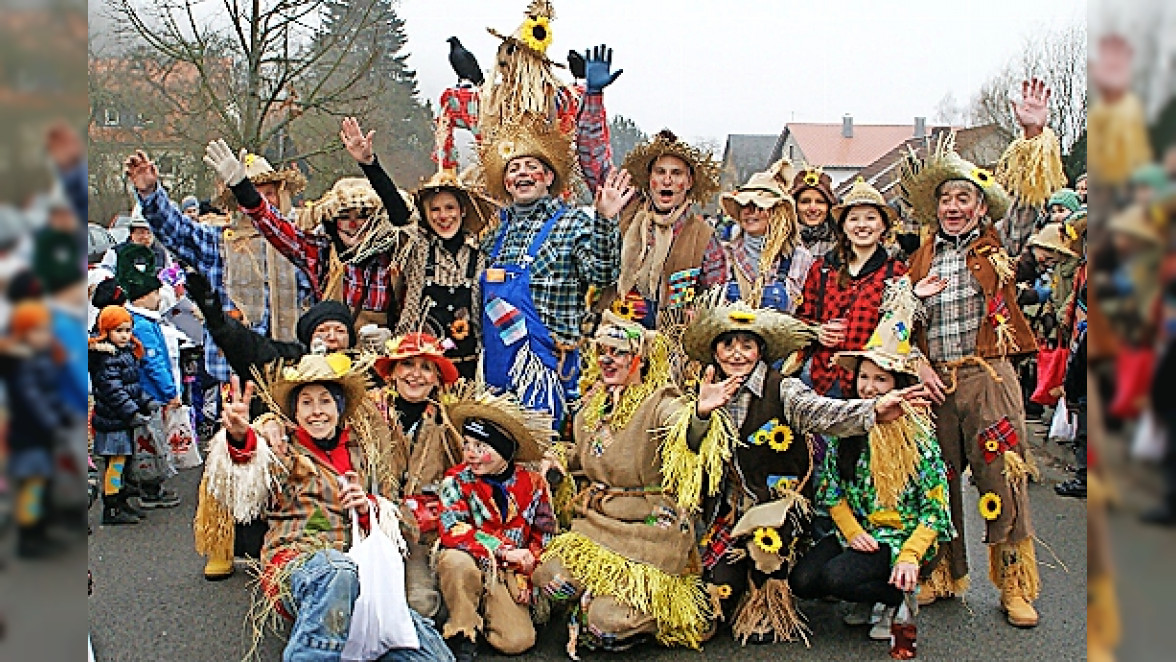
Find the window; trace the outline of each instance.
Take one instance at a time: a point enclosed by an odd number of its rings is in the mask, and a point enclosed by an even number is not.
[[[788,157],[790,161],[794,160],[795,158],[794,149],[794,145],[789,145],[788,148]]]
[[[114,108],[106,108],[104,111],[104,124],[107,126],[116,126],[120,124],[120,119],[118,110]]]

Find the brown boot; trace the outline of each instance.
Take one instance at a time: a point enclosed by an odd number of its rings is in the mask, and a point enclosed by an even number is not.
[[[1006,614],[1008,622],[1015,627],[1030,628],[1038,625],[1039,615],[1031,603],[1039,595],[1039,578],[1033,542],[1031,537],[1016,543],[1000,543],[989,546],[990,578],[1001,591],[1001,608]]]

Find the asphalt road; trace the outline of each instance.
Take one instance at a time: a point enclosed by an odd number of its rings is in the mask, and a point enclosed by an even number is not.
[[[202,579],[203,559],[193,552],[191,526],[200,471],[196,468],[171,480],[185,500],[177,509],[152,511],[147,520],[136,526],[99,527],[95,511],[89,563],[95,578],[95,593],[90,602],[89,621],[94,648],[99,662],[228,662],[241,659],[249,648],[245,623],[251,592],[250,576],[240,570],[231,579],[213,584]],[[1035,525],[1041,544],[1038,552],[1044,594],[1037,604],[1043,620],[1035,630],[1017,630],[1007,625],[998,607],[998,594],[987,579],[986,553],[980,541],[981,522],[975,507],[975,494],[969,493],[967,524],[973,585],[965,600],[942,601],[922,610],[919,617],[919,658],[934,660],[1081,660],[1086,658],[1086,522],[1085,501],[1059,498],[1053,494],[1052,484],[1064,478],[1057,463],[1043,458],[1044,483],[1030,486]],[[841,623],[839,605],[821,601],[801,603],[812,631],[810,648],[798,643],[741,647],[726,635],[707,644],[701,653],[648,646],[615,655],[582,653],[584,660],[853,660],[888,659],[886,644],[869,641],[864,628],[848,628]],[[497,657],[484,649],[480,658],[490,660],[548,661],[565,660],[566,629],[555,618],[531,653],[513,658]],[[271,634],[260,651],[260,660],[280,660],[283,640]]]

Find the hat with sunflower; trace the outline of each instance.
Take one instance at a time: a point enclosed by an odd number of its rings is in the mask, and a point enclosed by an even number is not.
[[[912,209],[914,218],[928,226],[938,225],[938,200],[941,186],[948,181],[968,181],[979,188],[987,205],[989,218],[995,221],[1002,219],[1007,214],[1012,202],[1008,193],[991,172],[964,159],[954,150],[954,135],[948,134],[939,139],[923,159],[912,149],[901,162],[899,183],[903,199]]]
[[[398,362],[412,358],[419,357],[427,359],[437,367],[442,384],[449,385],[458,380],[459,372],[451,360],[444,356],[445,349],[437,338],[427,333],[413,332],[390,339],[385,343],[386,355],[375,360],[373,370],[385,380],[390,380],[393,369]]]
[[[280,194],[283,198],[283,205],[287,209],[279,210],[285,213],[289,211],[289,200],[306,189],[307,179],[296,166],[292,165],[280,170],[275,169],[264,156],[247,152],[242,162],[246,176],[254,185],[273,183],[279,183]],[[212,204],[223,209],[233,210],[237,208],[236,200],[231,190],[219,181],[217,194],[212,200]]]
[[[486,28],[491,34],[506,42],[510,42],[525,47],[537,56],[549,62],[546,57],[546,52],[552,41],[551,23],[555,18],[555,12],[552,3],[548,0],[532,0],[528,5],[523,23],[511,35],[504,35],[491,28]]]
[[[833,358],[834,363],[852,372],[856,370],[858,363],[863,359],[869,359],[884,370],[918,376],[920,354],[914,353],[913,326],[914,316],[919,304],[909,277],[905,275],[887,282],[880,309],[882,314],[877,326],[862,350],[838,352]]]
[[[519,462],[533,462],[541,460],[557,436],[550,415],[545,412],[526,408],[512,393],[496,393],[484,383],[461,380],[443,393],[442,400],[446,414],[456,429],[462,429],[466,421],[477,419],[490,422],[516,443],[517,449],[513,459]]]
[[[818,191],[830,207],[836,205],[838,200],[832,189],[832,178],[819,167],[807,167],[794,175],[789,193],[795,200],[804,191],[810,189]]]
[[[273,411],[289,421],[294,421],[293,395],[302,387],[311,384],[331,384],[342,393],[342,404],[339,419],[341,425],[352,419],[366,398],[366,374],[371,362],[360,360],[354,361],[343,353],[333,353],[328,355],[308,354],[302,357],[296,365],[274,366],[265,374],[258,373],[259,393]]]
[[[689,192],[689,199],[701,204],[709,202],[720,190],[721,164],[715,160],[710,152],[695,147],[680,139],[670,129],[663,129],[650,139],[638,145],[626,155],[622,167],[630,173],[635,186],[642,190],[649,191],[652,167],[657,159],[664,156],[677,157],[687,164],[693,176],[693,185]]]
[[[810,345],[817,338],[817,328],[793,317],[771,309],[756,309],[741,300],[733,303],[724,302],[717,305],[700,307],[695,317],[687,327],[682,338],[682,343],[690,359],[706,363],[712,361],[714,345],[723,334],[733,332],[749,333],[762,341],[764,349],[760,359],[770,364],[780,359],[785,359]]]
[[[487,188],[492,197],[500,201],[506,201],[510,199],[504,183],[504,176],[509,162],[527,156],[539,159],[554,172],[554,180],[549,189],[550,196],[558,196],[569,188],[575,160],[572,144],[572,135],[561,132],[547,117],[533,114],[527,114],[518,119],[492,128],[482,139],[479,149],[479,155],[485,174]]]

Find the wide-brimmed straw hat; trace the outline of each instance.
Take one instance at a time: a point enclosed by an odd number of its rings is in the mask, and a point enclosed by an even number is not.
[[[302,357],[296,365],[280,366],[272,370],[268,376],[263,376],[257,381],[261,385],[261,393],[269,402],[271,409],[275,409],[292,423],[295,419],[291,396],[296,389],[305,385],[317,383],[322,384],[333,383],[343,390],[345,402],[344,409],[339,415],[340,425],[351,420],[366,397],[367,386],[366,371],[369,366],[366,362],[353,360],[342,352],[324,355],[310,353]]]
[[[906,203],[911,207],[913,215],[919,222],[929,225],[938,225],[938,204],[940,188],[946,181],[967,181],[975,185],[981,190],[988,209],[988,217],[993,221],[999,221],[1007,214],[1012,202],[1008,193],[991,172],[964,159],[954,149],[954,137],[950,134],[939,139],[926,157],[921,159],[911,149],[900,165],[900,189]]]
[[[788,178],[784,173],[785,168],[790,168],[792,164],[782,160],[766,171],[753,173],[745,184],[734,191],[725,193],[720,198],[720,204],[725,214],[738,221],[740,209],[752,203],[762,209],[770,209],[780,204],[789,205],[795,212],[795,201],[786,191]]]
[[[1050,223],[1030,238],[1028,243],[1029,247],[1037,247],[1058,252],[1069,257],[1077,257],[1078,253],[1073,250],[1069,238],[1064,236],[1064,223]]]
[[[878,190],[859,176],[844,197],[841,203],[833,207],[831,211],[834,218],[839,223],[843,223],[845,213],[855,206],[872,206],[877,208],[885,217],[889,226],[893,226],[898,223],[899,217],[897,211],[887,203],[884,197]]]
[[[415,357],[422,357],[432,362],[438,369],[443,386],[453,384],[459,377],[458,370],[452,361],[444,355],[445,349],[437,338],[427,333],[413,332],[390,339],[385,346],[386,354],[375,360],[373,368],[385,381],[389,381],[394,367],[398,362]]]
[[[544,163],[554,172],[555,177],[548,193],[555,198],[568,189],[575,161],[571,135],[561,132],[556,125],[545,117],[529,115],[497,127],[488,135],[484,135],[479,148],[480,159],[484,170],[487,189],[491,196],[499,201],[509,202],[510,198],[503,181],[507,165],[514,159],[530,156],[538,159]]]
[[[242,163],[244,167],[246,176],[254,185],[277,183],[281,184],[284,191],[292,197],[297,195],[306,189],[307,179],[297,167],[293,165],[278,170],[273,167],[264,156],[247,153]],[[222,182],[218,182],[219,189],[217,194],[211,202],[218,207],[231,210],[237,208],[236,200],[231,190]]]
[[[817,338],[817,327],[775,310],[753,308],[743,301],[731,303],[722,303],[704,310],[700,309],[685,331],[682,340],[683,346],[691,359],[706,363],[712,361],[714,344],[723,333],[734,332],[749,333],[761,339],[764,345],[764,355],[760,358],[770,364],[810,345]]]
[[[468,419],[482,419],[493,423],[516,443],[517,449],[514,460],[520,462],[533,462],[541,460],[556,438],[551,416],[545,412],[528,409],[521,404],[517,397],[509,393],[495,393],[484,383],[461,380],[443,394],[442,399],[446,414],[456,429],[460,430]]]
[[[693,185],[688,194],[689,199],[701,204],[707,204],[720,190],[721,164],[714,159],[711,153],[690,145],[680,139],[671,130],[663,129],[650,139],[640,144],[627,154],[622,165],[631,175],[634,186],[641,190],[649,191],[650,186],[651,168],[656,160],[663,156],[677,157],[686,163],[691,170],[693,178]]]
[[[451,171],[443,169],[438,171],[427,181],[423,181],[413,194],[413,203],[422,221],[427,221],[425,201],[434,194],[442,191],[452,193],[458,200],[464,216],[461,227],[468,233],[477,237],[482,230],[491,224],[498,210],[498,205],[475,188],[462,181],[460,177]]]
[[[834,363],[852,372],[856,369],[862,358],[871,360],[884,370],[918,376],[918,354],[913,354],[913,319],[918,306],[910,278],[904,275],[889,282],[886,287],[881,306],[882,314],[878,325],[862,350],[838,352],[832,359]]]
[[[1112,216],[1107,226],[1108,231],[1129,236],[1150,244],[1163,245],[1163,236],[1156,222],[1149,216],[1145,207],[1138,204],[1134,204]]]

